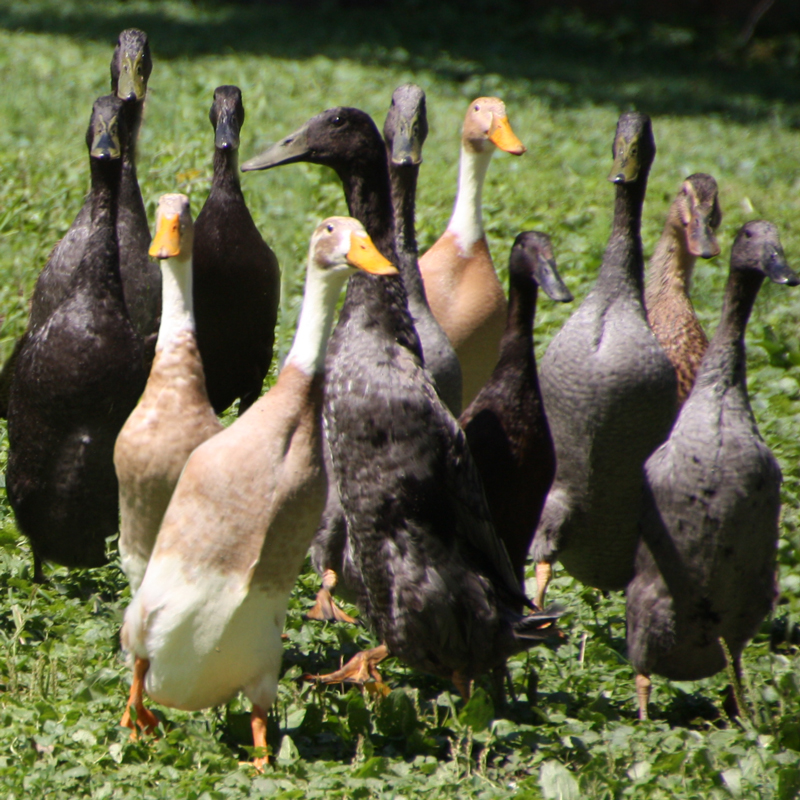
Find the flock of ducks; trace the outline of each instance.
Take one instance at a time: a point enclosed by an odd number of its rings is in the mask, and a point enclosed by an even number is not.
[[[184,194],[161,196],[152,243],[136,174],[136,141],[152,65],[146,34],[131,28],[121,34],[111,63],[112,93],[95,101],[86,135],[92,186],[85,204],[38,278],[28,328],[0,375],[0,409],[8,420],[7,491],[18,525],[33,545],[35,580],[43,580],[42,561],[92,568],[106,562],[106,540],[118,532],[121,562],[133,592],[120,637],[133,662],[133,681],[122,725],[149,732],[159,723],[143,699],[189,710],[221,704],[242,689],[251,701],[256,767],[266,763],[266,713],[276,696],[287,601],[308,550],[322,585],[309,617],[353,622],[334,602],[334,593],[352,600],[381,643],[319,681],[381,681],[376,664],[389,655],[452,682],[466,698],[473,680],[487,671],[501,678],[508,656],[558,636],[559,608],[544,605],[553,562],[594,588],[627,591],[627,637],[642,718],[647,718],[651,674],[683,680],[713,675],[739,656],[774,602],[781,470],[757,431],[746,390],[744,330],[762,280],[796,286],[800,280],[787,266],[774,224],[749,221],[735,236],[720,325],[709,345],[688,294],[695,259],[715,257],[721,216],[715,179],[699,173],[684,180],[653,257],[647,289],[639,226],[655,144],[649,117],[634,112],[621,115],[613,141],[615,201],[612,231],[595,287],[550,343],[537,374],[531,332],[539,287],[556,302],[571,301],[545,233],[521,232],[510,251],[508,302],[495,272],[481,221],[482,185],[494,150],[524,153],[499,98],[471,102],[464,121],[457,197],[447,231],[419,258],[414,223],[415,192],[427,124],[424,92],[412,84],[395,90],[382,135],[368,114],[350,107],[330,108],[240,167],[245,173],[303,161],[331,167],[341,179],[350,216],[322,221],[311,236],[303,301],[294,342],[273,388],[260,396],[272,356],[280,277],[277,260],[253,223],[239,185],[238,144],[245,109],[237,86],[219,86],[209,116],[216,135],[211,193],[195,222]],[[537,602],[524,595],[527,558],[536,561]],[[216,416],[239,398],[239,417],[226,429]],[[334,326],[336,302],[346,283],[344,304]]]

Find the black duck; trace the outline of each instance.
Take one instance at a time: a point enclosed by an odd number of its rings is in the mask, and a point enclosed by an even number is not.
[[[193,267],[194,283],[194,308],[198,344],[202,358],[208,394],[216,413],[221,413],[240,397],[239,414],[243,413],[259,397],[272,360],[275,328],[280,292],[280,272],[276,256],[262,238],[248,210],[239,182],[238,157],[240,130],[245,118],[241,92],[236,86],[221,86],[216,89],[209,117],[215,132],[213,176],[210,193],[196,220]]]
[[[268,168],[298,161],[307,161],[332,167],[342,181],[349,213],[362,222],[381,253],[398,265],[404,282],[410,286],[421,318],[425,321],[425,301],[415,257],[411,253],[413,227],[404,226],[403,258],[398,258],[395,246],[395,222],[386,146],[370,116],[358,109],[339,107],[324,112],[314,117],[300,129],[241,166],[244,171]],[[347,557],[346,528],[334,484],[332,482],[321,525],[312,547],[312,560],[323,581],[323,587],[310,614],[315,618],[353,620],[334,605],[330,595],[342,574],[342,556]],[[437,334],[433,324],[422,324],[421,329],[429,338],[430,348],[434,356],[432,378],[452,403],[459,403],[459,391],[454,376],[457,365]],[[405,145],[402,134],[394,144],[399,162],[411,157],[413,149],[421,150],[420,135],[423,129],[419,123],[420,97],[410,94],[390,119],[407,130],[417,128],[411,140]],[[334,339],[361,335],[340,322],[333,334]],[[395,200],[395,205],[402,206],[407,214],[414,211],[406,196]],[[339,592],[349,598],[354,596],[355,588],[345,584],[338,585]],[[405,173],[405,186],[411,178]],[[410,164],[404,170],[414,169]]]
[[[748,400],[744,335],[747,321],[764,277],[794,287],[800,280],[787,266],[775,225],[757,220],[742,226],[734,242],[720,323],[704,357],[694,385],[666,442],[646,461],[646,498],[635,576],[627,588],[627,635],[629,655],[636,670],[641,718],[646,718],[651,672],[676,680],[695,680],[713,675],[726,666],[721,639],[726,643],[737,670],[741,652],[772,607],[776,595],[775,576],[781,476],[779,465],[759,434]]]
[[[656,153],[649,117],[630,111],[620,116],[613,145],[614,165],[609,178],[616,186],[614,222],[598,279],[586,299],[550,343],[541,364],[540,379],[545,408],[555,445],[558,468],[533,541],[531,555],[537,561],[538,604],[542,604],[552,562],[559,558],[568,572],[583,582],[601,589],[623,589],[633,574],[633,563],[637,543],[644,461],[667,436],[675,414],[677,389],[674,369],[647,324],[643,302],[643,258],[640,232],[642,208],[649,170]]]
[[[555,452],[540,393],[533,346],[532,331],[539,285],[551,299],[562,302],[571,301],[572,297],[558,274],[549,237],[544,233],[529,231],[518,235],[512,247],[509,260],[509,302],[506,328],[500,343],[499,360],[490,378],[458,421],[465,432],[471,453],[480,474],[496,531],[506,548],[519,584],[523,586],[525,562],[544,502],[555,473]]]
[[[112,95],[96,100],[87,135],[92,180],[90,229],[67,294],[52,311],[48,319],[28,333],[20,349],[10,393],[8,421],[9,453],[6,481],[8,496],[21,531],[31,540],[35,561],[35,577],[42,580],[41,563],[44,558],[69,566],[98,566],[105,563],[105,540],[116,533],[118,526],[118,487],[113,465],[113,449],[117,434],[139,398],[147,377],[142,339],[133,326],[125,304],[119,270],[117,211],[127,134],[124,103]]]
[[[136,145],[152,63],[147,36],[144,32],[136,29],[126,29],[120,34],[111,62],[111,87],[114,94],[124,101],[129,140],[124,157],[123,174],[118,207],[117,232],[120,249],[120,267],[126,303],[132,320],[142,336],[150,337],[148,351],[151,358],[159,323],[161,282],[160,269],[149,260],[147,253],[150,241],[149,228],[136,173]],[[28,331],[20,338],[0,374],[0,417],[6,418],[10,387],[19,351],[28,333],[43,324],[69,292],[73,274],[83,255],[91,226],[91,195],[88,195],[81,209],[67,232],[54,248],[37,281],[32,298]]]

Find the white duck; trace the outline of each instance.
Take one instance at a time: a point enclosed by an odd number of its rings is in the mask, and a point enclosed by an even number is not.
[[[295,340],[275,386],[231,426],[201,445],[190,456],[166,513],[143,582],[127,610],[121,635],[123,647],[136,658],[128,707],[120,724],[136,729],[129,709],[136,708],[136,725],[150,732],[158,721],[143,705],[143,688],[158,703],[187,710],[199,709],[224,703],[241,688],[251,700],[254,745],[265,753],[254,762],[260,769],[266,762],[266,711],[275,699],[282,649],[280,638],[289,596],[321,514],[327,491],[322,459],[321,410],[325,351],[340,290],[353,266],[377,274],[394,274],[396,270],[376,249],[360,223],[350,218],[333,217],[320,224],[312,236],[308,260],[306,288]]]
[[[144,394],[120,432],[114,448],[114,463],[119,483],[121,524],[119,543],[122,565],[134,594],[141,583],[165,512],[186,460],[196,447],[222,429],[208,398],[202,363],[196,340],[192,294],[192,262],[193,224],[188,197],[182,194],[164,194],[159,201],[156,219],[156,234],[149,251],[151,256],[160,259],[162,276],[162,314],[155,355]]]

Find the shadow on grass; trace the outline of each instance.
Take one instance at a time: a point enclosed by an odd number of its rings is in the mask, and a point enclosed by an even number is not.
[[[439,77],[462,85],[465,94],[498,93],[510,100],[516,92],[537,94],[554,107],[566,108],[604,103],[620,109],[635,107],[653,114],[721,114],[743,123],[772,118],[781,124],[800,128],[800,37],[788,33],[781,39],[753,44],[746,59],[719,31],[675,27],[620,18],[612,22],[590,22],[576,12],[525,10],[521,4],[509,3],[489,12],[452,3],[424,4],[419,0],[354,6],[335,2],[273,2],[242,5],[225,3],[63,2],[39,0],[27,4],[0,2],[0,27],[8,30],[58,34],[112,44],[121,28],[136,25],[149,33],[156,58],[170,59],[236,52],[301,60],[321,55],[334,59],[350,58],[369,66],[431,71]]]

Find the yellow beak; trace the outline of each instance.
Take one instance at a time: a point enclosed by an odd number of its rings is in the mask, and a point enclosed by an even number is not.
[[[375,275],[393,275],[398,274],[397,268],[388,261],[376,248],[369,236],[361,235],[351,232],[350,247],[346,260],[353,266]]]
[[[163,259],[173,257],[180,254],[180,224],[178,215],[172,216],[161,215],[159,218],[157,231],[149,250],[149,255],[154,258]]]
[[[494,116],[493,123],[493,127],[489,135],[489,140],[500,149],[515,155],[522,155],[527,149],[513,132],[507,117],[500,117]]]

